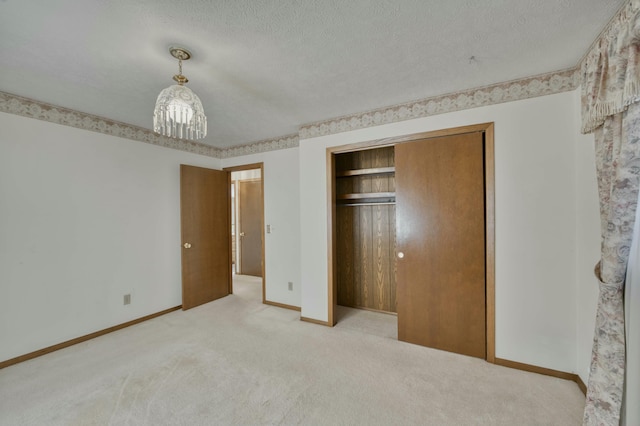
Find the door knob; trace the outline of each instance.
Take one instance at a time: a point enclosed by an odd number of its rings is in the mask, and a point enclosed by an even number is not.
[[[189,243],[184,243],[183,246],[186,250],[187,249],[191,248],[191,244]]]
[[[398,252],[397,257],[401,259],[404,258],[404,253],[402,252]]]
[[[245,232],[240,232],[239,236],[240,234],[240,237],[244,237],[245,236]]]

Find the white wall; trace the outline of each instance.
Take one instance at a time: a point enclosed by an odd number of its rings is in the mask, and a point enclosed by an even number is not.
[[[179,169],[181,163],[213,168],[220,168],[220,160],[4,113],[0,114],[0,274],[0,362],[14,357],[181,304]],[[123,306],[123,294],[131,294],[131,305]]]
[[[271,233],[265,233],[265,279],[266,297],[268,301],[299,307],[301,290],[300,282],[300,243],[299,236],[300,228],[298,147],[284,150],[273,151],[222,160],[222,167],[229,167],[264,162],[264,171],[265,225],[271,225]],[[293,290],[288,291],[288,282],[293,282]]]
[[[327,321],[327,209],[326,148],[364,141],[486,122],[495,122],[496,200],[496,357],[569,372],[576,371],[576,225],[576,148],[578,130],[575,118],[575,92],[558,94],[407,121],[300,141],[300,177],[302,316]]]
[[[578,134],[576,148],[576,238],[576,281],[577,293],[576,297],[577,317],[577,373],[586,385],[588,381],[599,289],[599,283],[594,274],[594,267],[600,259],[600,218],[595,163],[594,139],[593,134],[583,135]],[[576,111],[575,115],[577,124],[580,117],[579,97],[576,93],[575,107]]]

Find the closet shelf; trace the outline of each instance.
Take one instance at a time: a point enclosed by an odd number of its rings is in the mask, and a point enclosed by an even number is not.
[[[341,171],[336,171],[336,177],[340,178],[341,177],[347,177],[369,175],[378,175],[391,174],[395,173],[395,167],[379,167],[377,168],[357,169]]]
[[[395,192],[378,192],[374,193],[354,193],[337,195],[336,199],[339,204],[356,201],[360,203],[379,203],[384,202],[386,203],[395,202]]]

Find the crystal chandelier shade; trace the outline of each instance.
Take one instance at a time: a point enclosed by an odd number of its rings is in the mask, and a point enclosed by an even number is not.
[[[170,48],[170,54],[179,60],[179,73],[172,78],[178,83],[163,90],[157,98],[153,118],[155,132],[169,137],[192,140],[206,138],[207,130],[207,121],[201,101],[195,93],[184,85],[188,80],[182,73],[182,61],[190,59],[192,53],[182,48]]]
[[[198,96],[187,87],[180,85],[172,85],[161,92],[157,99],[154,114],[154,132],[171,137],[185,139],[201,139],[207,136],[207,121],[202,104]]]

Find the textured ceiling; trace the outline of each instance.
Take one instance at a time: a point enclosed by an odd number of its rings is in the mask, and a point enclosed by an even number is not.
[[[191,50],[194,58],[184,63],[183,73],[190,79],[189,87],[201,97],[208,119],[209,133],[204,143],[223,148],[296,133],[300,125],[447,93],[574,67],[625,0],[347,0],[282,0],[276,1],[212,0],[0,0],[0,91],[26,97],[150,129],[155,99],[160,91],[174,82],[170,79],[177,71],[177,61],[168,54],[169,45],[185,46]]]

